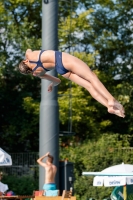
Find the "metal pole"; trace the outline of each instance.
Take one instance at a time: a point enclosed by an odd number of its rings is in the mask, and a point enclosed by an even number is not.
[[[50,82],[46,80],[41,80],[41,93],[40,114],[40,118],[39,137],[40,141],[39,146],[39,152],[40,156],[44,155],[45,153],[50,152],[50,154],[54,156],[54,163],[57,167],[58,170],[59,160],[59,120],[57,96],[57,87],[54,87],[54,90],[50,93],[48,93],[47,89]],[[58,48],[58,30],[58,0],[42,0],[42,49],[47,50],[57,50]],[[39,189],[42,190],[45,175],[43,167],[39,167]],[[55,70],[51,70],[53,71],[51,71],[47,73],[54,76],[58,76]],[[57,187],[58,189],[58,172],[56,176],[56,181]]]

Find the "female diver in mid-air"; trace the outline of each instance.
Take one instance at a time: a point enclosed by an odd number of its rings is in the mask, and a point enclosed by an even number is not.
[[[101,82],[98,78],[83,61],[67,53],[63,52],[56,51],[50,50],[41,50],[43,51],[38,50],[32,51],[31,49],[27,49],[25,55],[25,60],[21,61],[19,65],[19,69],[22,74],[31,74],[34,76],[40,77],[40,78],[48,80],[52,82],[48,87],[48,91],[51,92],[54,86],[58,85],[61,82],[60,79],[50,75],[46,73],[46,72],[51,70],[55,68],[57,72],[58,73],[67,79],[68,79],[83,87],[88,90],[92,97],[107,108],[109,113],[111,113],[119,116],[124,118],[125,117],[124,110],[123,106],[113,97]]]

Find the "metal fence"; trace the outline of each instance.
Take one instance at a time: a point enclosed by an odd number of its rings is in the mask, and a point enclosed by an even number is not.
[[[33,152],[31,153],[8,153],[11,155],[12,161],[12,166],[0,166],[0,171],[1,171],[6,174],[11,175],[15,175],[20,176],[27,175],[38,176],[39,166],[37,163],[37,159],[39,158],[39,152]],[[125,148],[117,149],[111,148],[107,150],[109,151],[105,151],[105,149],[99,149],[99,154],[97,154],[97,152],[93,152],[94,157],[96,153],[96,158],[97,157],[100,157],[104,159],[107,155],[112,157],[113,160],[113,155],[115,155],[115,163],[121,164],[119,163],[123,162],[132,164],[133,162],[133,147],[128,147],[130,148]]]
[[[38,152],[34,152],[32,153],[10,153],[12,160],[12,166],[0,166],[0,171],[1,171],[6,174],[11,175],[15,175],[19,176],[28,175],[37,176],[38,172],[38,167],[37,160],[39,156],[39,153]]]

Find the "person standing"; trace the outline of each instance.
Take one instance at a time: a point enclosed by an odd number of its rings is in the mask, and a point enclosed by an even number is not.
[[[45,178],[43,188],[45,190],[56,190],[55,177],[57,172],[57,168],[53,163],[54,157],[51,155],[50,154],[48,151],[47,153],[38,159],[37,162],[40,166],[44,167],[45,173]],[[46,162],[43,162],[43,159],[46,158],[47,156],[47,158]]]

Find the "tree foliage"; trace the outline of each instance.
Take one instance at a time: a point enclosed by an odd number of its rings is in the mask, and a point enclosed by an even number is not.
[[[19,62],[24,58],[24,53],[27,48],[40,49],[41,43],[41,1],[37,1],[31,0],[27,1],[21,0],[11,1],[13,0],[1,1],[1,30],[0,28],[1,34],[0,41],[1,45],[0,49],[2,57],[0,63],[0,85],[1,93],[0,97],[1,111],[1,124],[0,129],[1,141],[3,145],[7,150],[14,151],[18,148],[18,151],[29,151],[31,150],[38,151],[38,138],[39,134],[38,127],[39,114],[38,110],[40,98],[40,79],[34,79],[31,77],[22,76],[19,72],[17,67]],[[35,100],[30,104],[28,103],[28,99]],[[33,111],[34,104],[36,104],[36,112]],[[33,140],[31,145],[31,139]],[[17,143],[13,142],[17,140]],[[25,105],[27,102],[27,106]]]
[[[92,189],[92,180],[81,176],[82,170],[101,170],[106,167],[123,161],[128,162],[132,162],[130,153],[124,154],[118,154],[114,148],[131,147],[133,142],[132,138],[133,128],[133,117],[132,113],[133,101],[132,55],[133,46],[132,45],[132,34],[133,28],[132,17],[133,12],[132,8],[133,2],[128,0],[123,1],[115,0],[117,1],[109,0],[103,1],[99,0],[65,1],[59,0],[58,23],[59,50],[68,52],[76,56],[86,62],[112,94],[115,97],[124,105],[126,113],[126,118],[124,119],[118,117],[107,113],[107,109],[95,101],[86,90],[60,77],[62,81],[58,88],[58,98],[60,110],[60,131],[72,131],[77,134],[72,137],[65,137],[61,138],[61,158],[69,157],[71,161],[75,161],[75,189],[77,196],[84,198],[91,196],[98,199],[98,193],[102,199],[105,195],[105,189]],[[36,49],[41,49],[41,0],[2,0],[0,3],[0,12],[1,22],[0,34],[0,51],[1,55],[0,66],[0,123],[0,139],[3,148],[11,152],[34,151],[38,151],[39,141],[39,113],[40,93],[41,83],[39,79],[28,76],[24,76],[20,74],[17,67],[19,62],[24,58],[24,53],[27,48]],[[117,154],[114,157],[113,153]],[[88,191],[88,184],[90,189]]]

